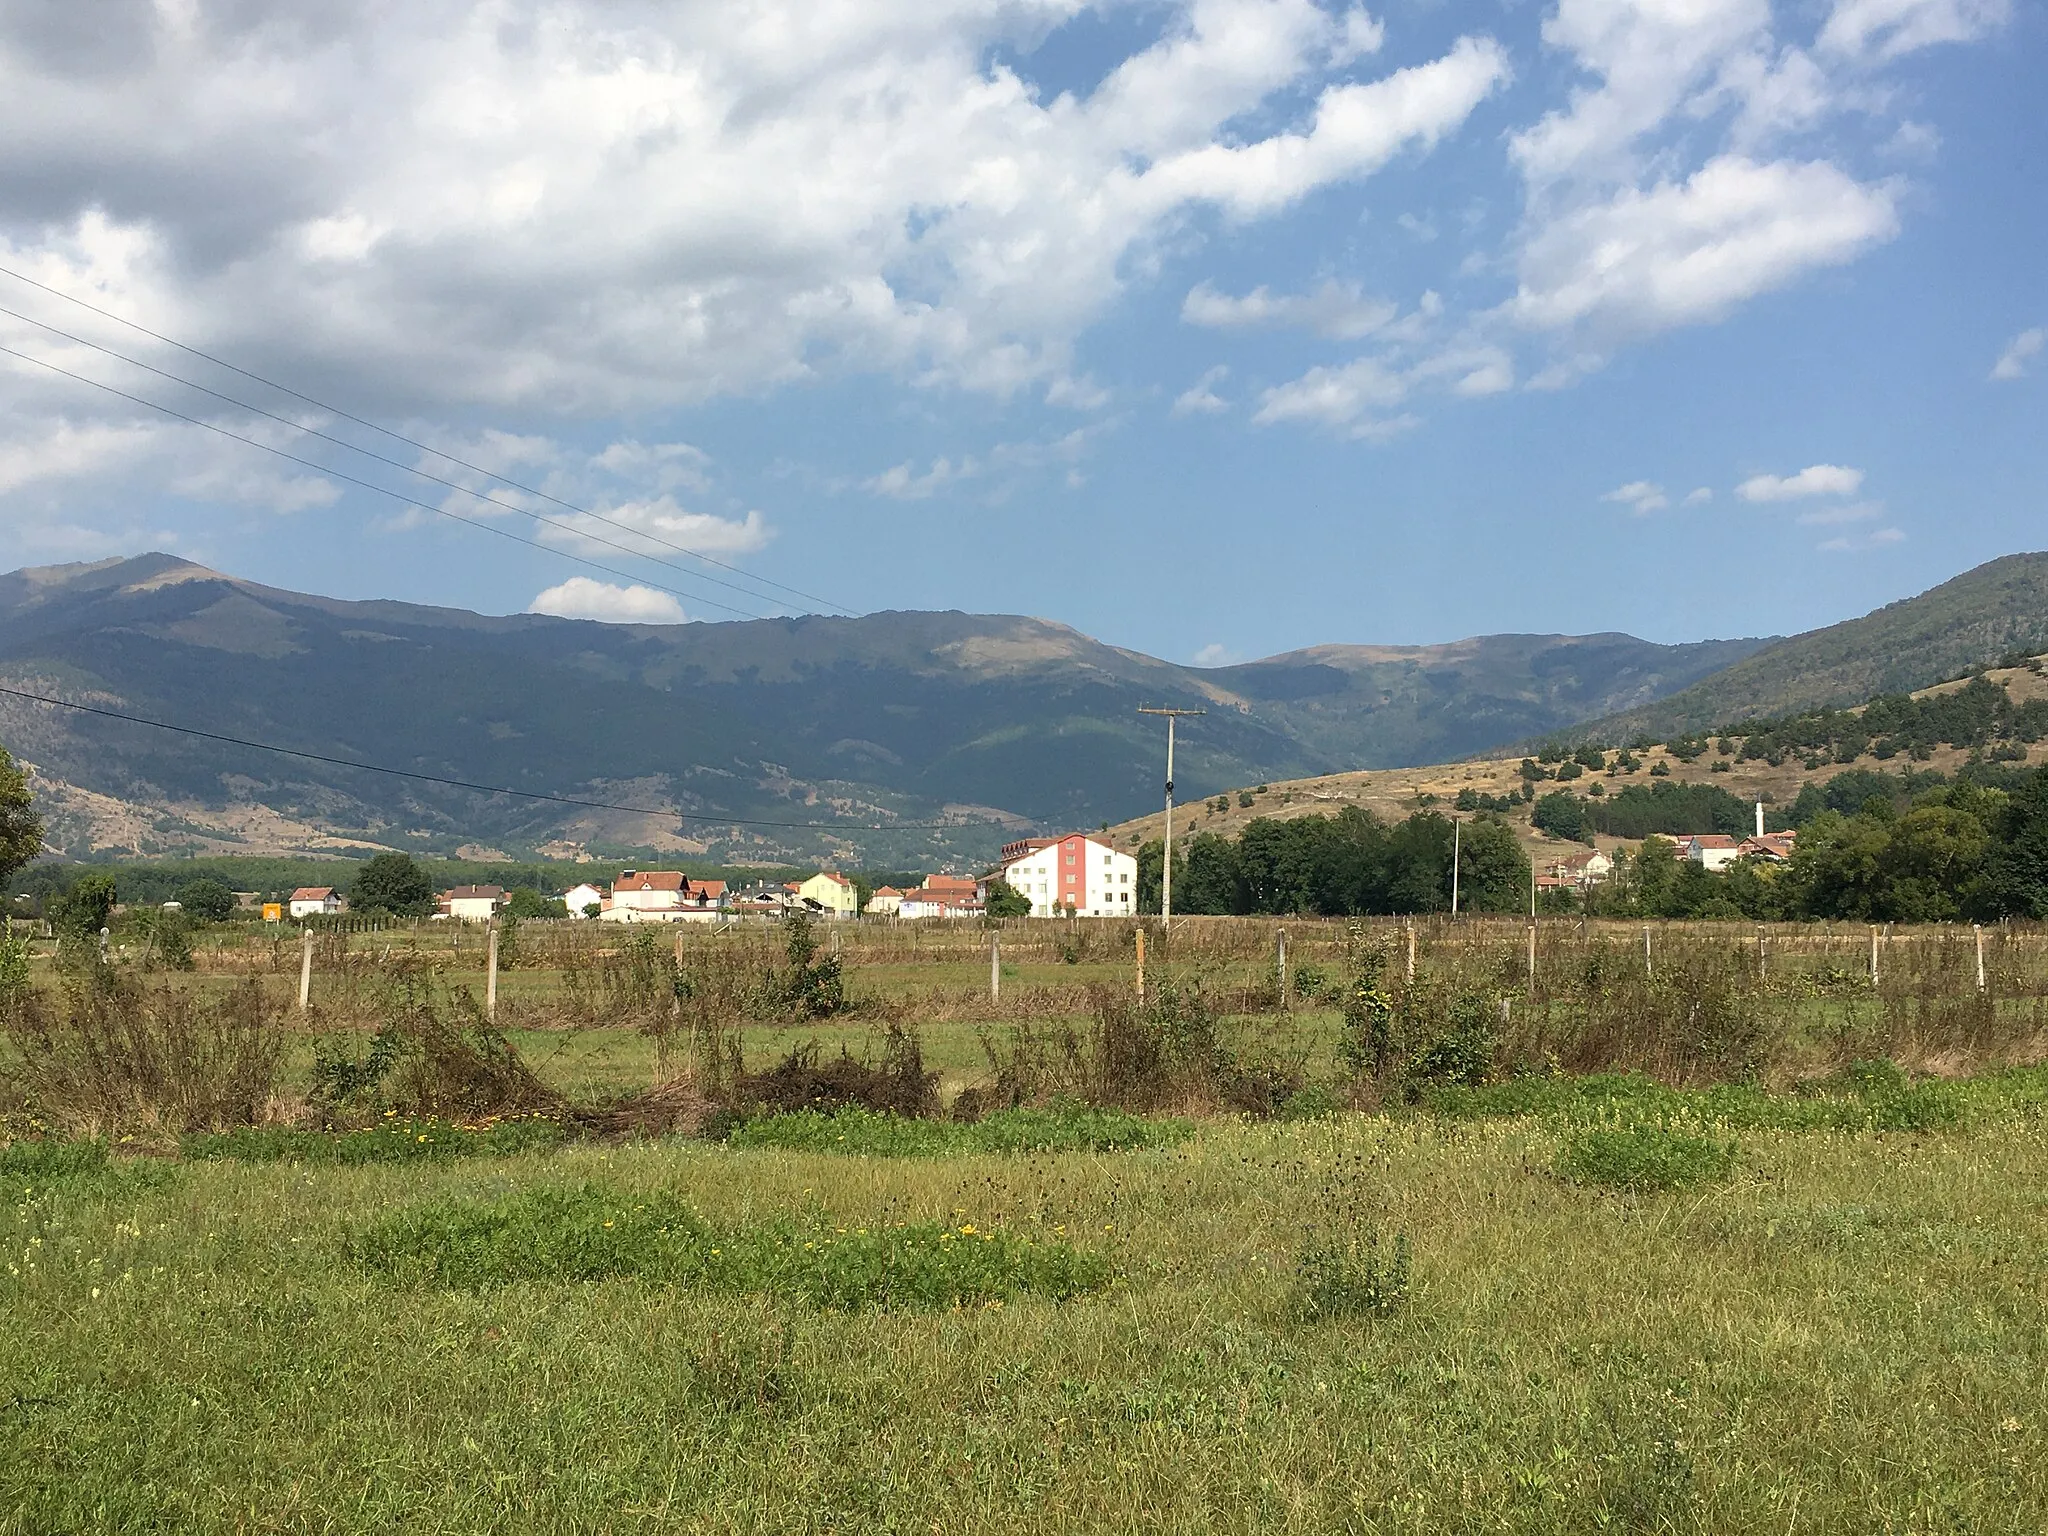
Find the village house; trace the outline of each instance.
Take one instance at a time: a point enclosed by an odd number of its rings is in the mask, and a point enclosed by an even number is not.
[[[1791,858],[1797,839],[1796,830],[1756,835],[1745,839],[1739,844],[1738,855],[1772,863],[1783,863]]]
[[[905,893],[895,887],[886,885],[875,889],[863,910],[867,915],[892,917],[899,916]]]
[[[310,916],[337,914],[345,909],[345,903],[334,888],[322,886],[294,889],[289,899],[289,916],[295,920]]]
[[[1602,850],[1591,849],[1552,861],[1549,867],[1549,875],[1562,886],[1585,887],[1603,883],[1612,876],[1614,868],[1613,858]],[[1543,878],[1539,875],[1539,887]]]
[[[1129,916],[1137,913],[1137,860],[1100,840],[1083,834],[1070,834],[1063,837],[1023,839],[1003,846],[998,875],[1032,903],[1032,917],[1046,917],[1069,913],[1090,917]]]
[[[903,894],[897,915],[906,919],[935,918],[951,919],[979,917],[985,909],[979,883],[971,878],[947,875],[929,875],[918,888]]]
[[[688,921],[717,921],[724,913],[725,882],[717,880],[692,880],[680,871],[621,870],[597,916],[603,921],[633,923],[666,923]]]
[[[458,921],[491,921],[503,907],[505,895],[503,888],[495,885],[465,885],[452,888],[439,896],[440,914],[448,919]]]
[[[857,888],[851,880],[837,871],[823,871],[801,882],[797,893],[807,903],[813,904],[835,918],[852,918],[858,914],[860,905]]]
[[[1696,834],[1675,838],[1678,855],[1701,865],[1710,872],[1721,873],[1742,854],[1741,840],[1724,834]]]
[[[607,894],[601,886],[586,882],[572,887],[564,893],[563,900],[570,917],[580,919],[596,915],[590,909],[594,908],[601,912],[607,901]]]
[[[762,882],[741,889],[728,895],[726,902],[728,910],[737,913],[773,917],[779,917],[788,910],[795,898],[794,888],[783,884]]]

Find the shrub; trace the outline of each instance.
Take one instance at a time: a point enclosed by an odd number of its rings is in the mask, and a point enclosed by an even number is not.
[[[966,1223],[919,1222],[869,1227],[835,1225],[819,1214],[730,1227],[708,1223],[671,1194],[637,1196],[586,1184],[574,1189],[530,1189],[493,1202],[452,1200],[401,1212],[350,1238],[348,1251],[365,1270],[398,1283],[470,1289],[521,1281],[571,1283],[625,1278],[718,1292],[765,1292],[831,1310],[934,1310],[999,1303],[1030,1294],[1061,1302],[1103,1288],[1113,1276],[1108,1259],[1077,1250],[1063,1241],[1036,1239]]]
[[[1376,1231],[1359,1236],[1315,1240],[1306,1245],[1297,1262],[1294,1308],[1297,1317],[1308,1322],[1355,1317],[1381,1318],[1393,1315],[1405,1305],[1409,1290],[1411,1250],[1407,1234],[1397,1234],[1390,1245],[1383,1245]]]
[[[4,1007],[18,994],[26,991],[30,980],[30,946],[27,940],[20,940],[0,936],[0,1007]]]
[[[1346,983],[1339,1054],[1353,1074],[1371,1073],[1382,1077],[1390,1066],[1393,1046],[1393,1006],[1381,983],[1388,955],[1383,945],[1364,942],[1362,926],[1352,923],[1349,936],[1351,974]]]
[[[1485,1081],[1493,1072],[1500,1036],[1500,1001],[1490,995],[1462,990],[1451,995],[1440,1022],[1415,1019],[1406,1033],[1415,1040],[1405,1064],[1404,1076],[1410,1084],[1445,1083],[1476,1085]],[[1428,995],[1425,989],[1410,994],[1420,1000]]]
[[[1313,962],[1300,962],[1294,966],[1291,979],[1294,992],[1297,997],[1312,1000],[1324,996],[1328,988],[1328,980],[1324,970]]]
[[[99,965],[68,977],[61,995],[54,1002],[29,988],[6,1001],[0,1020],[14,1059],[0,1073],[9,1094],[59,1126],[96,1131],[167,1129],[174,1132],[256,1123],[271,1113],[286,1041],[275,1011],[254,978],[215,998],[163,986],[147,987]]]
[[[1301,1122],[1331,1118],[1345,1108],[1343,1099],[1330,1088],[1317,1084],[1311,1084],[1300,1089],[1290,1096],[1280,1107],[1276,1118],[1286,1122]]]
[[[813,923],[805,913],[792,913],[784,919],[786,955],[790,965],[785,990],[790,1009],[801,1018],[823,1018],[839,1012],[845,1005],[844,985],[839,957],[829,954],[819,957],[819,946]]]
[[[1736,1145],[1656,1127],[1582,1130],[1567,1137],[1559,1149],[1553,1171],[1570,1182],[1632,1192],[1657,1192],[1685,1187],[1704,1181],[1725,1179],[1732,1171],[1737,1150]]]

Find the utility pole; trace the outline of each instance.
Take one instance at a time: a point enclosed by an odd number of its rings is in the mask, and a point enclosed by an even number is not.
[[[1164,852],[1162,872],[1162,933],[1171,925],[1172,820],[1174,786],[1173,765],[1176,720],[1181,717],[1205,715],[1207,710],[1140,706],[1137,712],[1167,717],[1168,721],[1165,790]]]

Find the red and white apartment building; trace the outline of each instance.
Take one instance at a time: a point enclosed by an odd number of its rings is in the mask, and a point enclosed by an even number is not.
[[[1050,917],[1071,912],[1084,917],[1133,916],[1137,911],[1137,867],[1135,858],[1083,833],[1060,837],[1023,839],[1003,847],[998,875],[1014,889],[1031,900],[1033,917]]]

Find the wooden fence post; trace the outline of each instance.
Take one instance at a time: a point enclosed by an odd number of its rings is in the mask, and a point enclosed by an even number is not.
[[[1877,986],[1880,974],[1879,951],[1879,931],[1876,925],[1871,925],[1870,932],[1869,978],[1873,988]]]
[[[990,949],[990,995],[992,1001],[999,1001],[1001,976],[1000,967],[1000,937],[999,930],[992,930]]]
[[[1984,934],[1982,925],[1973,925],[1976,953],[1976,985],[1980,992],[1986,989],[1986,977],[1984,943]]]
[[[1276,930],[1276,967],[1280,1006],[1284,1010],[1288,1005],[1288,988],[1286,942],[1285,929]]]
[[[1415,924],[1411,918],[1406,927],[1406,955],[1405,978],[1411,984],[1414,978],[1416,961],[1416,935]]]
[[[302,951],[298,998],[298,1009],[303,1012],[309,1008],[314,946],[314,937],[310,927],[302,928]]]
[[[486,1010],[487,1018],[494,1020],[497,1000],[499,945],[499,927],[493,920],[488,926],[487,937],[487,949]]]
[[[1646,978],[1653,975],[1653,968],[1650,925],[1645,924],[1642,930],[1645,971]]]
[[[1537,961],[1537,923],[1532,919],[1527,929],[1527,980],[1529,993],[1533,997],[1536,987]]]
[[[1146,931],[1141,925],[1135,932],[1135,942],[1136,962],[1135,967],[1137,1001],[1142,1005],[1145,994],[1145,965]]]

